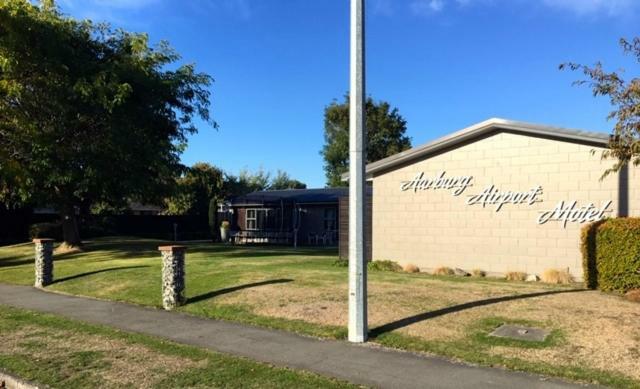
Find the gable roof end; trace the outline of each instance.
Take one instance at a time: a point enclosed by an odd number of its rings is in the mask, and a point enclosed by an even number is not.
[[[415,147],[367,165],[366,172],[368,176],[377,172],[391,169],[397,166],[429,155],[496,131],[512,132],[525,135],[551,138],[571,142],[589,144],[601,147],[607,147],[609,140],[609,134],[569,129],[496,118],[492,118],[435,140],[426,144]],[[342,175],[342,180],[347,180],[350,176],[346,173]]]

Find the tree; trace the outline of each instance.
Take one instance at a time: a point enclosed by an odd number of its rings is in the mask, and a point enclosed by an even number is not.
[[[0,201],[32,201],[39,204],[55,206],[62,215],[64,241],[70,245],[80,245],[80,240],[76,220],[76,210],[96,202],[118,204],[131,200],[156,203],[166,196],[177,174],[184,168],[178,159],[185,146],[187,135],[197,132],[192,119],[197,116],[214,126],[209,114],[209,86],[213,79],[206,74],[196,72],[194,65],[174,66],[180,57],[165,41],[150,48],[147,35],[127,32],[108,25],[76,20],[62,15],[51,0],[41,2],[40,7],[26,0],[5,0],[0,3],[0,151]]]
[[[367,163],[371,163],[405,150],[411,148],[411,140],[406,135],[406,122],[399,112],[397,108],[391,108],[390,104],[384,101],[375,102],[371,97],[368,97],[365,106],[367,138]],[[348,171],[349,157],[349,96],[347,95],[344,103],[340,104],[335,101],[325,108],[324,135],[325,143],[321,152],[325,162],[324,168],[327,179],[327,185],[332,188],[346,185],[341,178],[342,174]]]
[[[252,173],[245,169],[241,170],[238,178],[239,186],[242,188],[243,192],[249,193],[251,192],[264,190],[268,189],[271,175],[268,171],[267,173],[263,168],[261,168],[254,173]]]
[[[172,215],[208,215],[211,200],[222,195],[224,173],[219,169],[207,163],[200,162],[195,164],[176,180],[175,193],[165,201],[167,208],[166,213]]]
[[[253,174],[246,169],[241,170],[238,176],[235,176],[231,174],[226,174],[225,176],[223,193],[225,198],[240,196],[256,191],[265,190],[269,188],[270,174],[261,168]]]
[[[208,223],[211,237],[213,241],[217,241],[218,236],[219,232],[218,227],[218,212],[219,200],[216,196],[210,200],[209,204],[208,215]]]
[[[274,190],[291,189],[306,189],[306,184],[300,181],[294,179],[289,176],[289,174],[282,170],[278,170],[276,176],[272,179],[268,189]]]
[[[271,173],[266,171],[262,168],[253,173],[246,169],[241,170],[238,176],[227,173],[224,174],[223,187],[221,194],[220,199],[241,196],[256,191],[286,189],[301,189],[306,188],[306,184],[292,178],[284,171],[278,170],[276,176],[271,179]]]
[[[588,85],[592,90],[594,96],[607,96],[614,110],[609,113],[607,119],[616,121],[610,141],[608,150],[604,151],[602,155],[603,159],[612,158],[617,161],[603,173],[603,177],[613,172],[617,172],[630,162],[635,166],[640,165],[640,78],[634,78],[626,82],[618,73],[614,72],[609,73],[604,70],[601,63],[597,62],[593,67],[572,63],[560,64],[560,69],[567,68],[574,71],[579,70],[589,79],[573,82],[577,85]],[[640,62],[640,38],[636,37],[630,42],[623,38],[619,41],[624,53],[633,55],[638,62]]]

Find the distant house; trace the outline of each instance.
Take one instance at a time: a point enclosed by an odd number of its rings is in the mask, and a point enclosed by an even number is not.
[[[139,215],[160,215],[163,210],[164,209],[160,206],[148,204],[144,204],[136,202],[130,202],[129,205],[128,210],[124,211],[124,214]],[[58,215],[59,213],[55,207],[51,206],[42,207],[34,208],[33,211],[34,214],[43,215]],[[80,212],[79,208],[76,208],[76,214],[79,214]]]
[[[339,218],[339,198],[348,196],[348,188],[331,188],[327,189],[298,189],[258,191],[234,198],[228,203],[225,218],[231,222],[231,237],[233,242],[237,244],[251,243],[332,246],[337,246],[338,242]]]
[[[163,207],[155,205],[138,203],[136,202],[131,202],[129,205],[129,212],[133,215],[160,215],[163,210]]]

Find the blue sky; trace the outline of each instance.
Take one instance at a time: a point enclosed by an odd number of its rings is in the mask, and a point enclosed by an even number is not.
[[[606,99],[592,97],[589,89],[570,85],[581,74],[558,70],[558,64],[568,61],[591,64],[599,60],[610,70],[626,68],[630,76],[637,75],[638,63],[622,55],[617,43],[619,38],[639,35],[640,0],[367,0],[367,94],[388,101],[408,120],[408,134],[416,146],[491,117],[497,117],[606,132],[613,126],[605,118],[611,107]],[[57,0],[63,11],[76,17],[111,22],[132,31],[148,32],[152,41],[168,40],[183,58],[214,77],[212,108],[219,131],[202,125],[198,134],[192,137],[182,162],[190,165],[198,161],[207,161],[235,174],[242,168],[271,170],[282,169],[313,187],[325,186],[323,162],[319,152],[323,143],[323,108],[334,99],[341,100],[348,89],[349,33],[349,0]]]

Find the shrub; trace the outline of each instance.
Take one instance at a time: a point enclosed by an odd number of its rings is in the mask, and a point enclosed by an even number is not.
[[[624,293],[629,290],[640,288],[640,218],[614,218],[590,225],[584,228],[582,232],[582,246],[585,280],[589,287],[609,291]]]
[[[625,297],[627,300],[640,303],[640,289],[634,289],[627,292],[626,291]]]
[[[408,273],[416,273],[420,272],[420,268],[415,265],[411,264],[406,264],[404,267],[404,271]]]
[[[588,224],[581,229],[581,247],[583,271],[583,277],[586,286],[591,289],[596,289],[598,284],[597,280],[596,251],[596,239],[595,239],[598,228],[604,221],[603,220]]]
[[[332,266],[339,267],[348,267],[349,263],[348,260],[344,259],[336,259],[332,264]]]
[[[566,270],[548,269],[543,272],[541,278],[542,282],[553,284],[568,284],[573,282],[574,280],[571,274]]]
[[[487,275],[486,271],[479,269],[473,269],[472,271],[472,275],[475,277],[486,277]]]
[[[433,272],[433,275],[448,276],[454,275],[454,270],[448,267],[438,267],[440,268],[436,268]]]
[[[454,271],[454,275],[461,277],[467,277],[471,276],[471,274],[462,269],[458,268],[455,268]]]
[[[527,277],[527,274],[523,272],[513,271],[509,272],[508,271],[505,275],[506,280],[511,281],[525,281]]]
[[[59,241],[63,239],[62,227],[60,223],[37,223],[29,226],[29,235],[30,239],[43,238],[49,238],[54,239]]]
[[[369,262],[367,266],[368,270],[375,271],[380,271],[399,272],[403,271],[402,267],[396,262],[388,260],[382,260],[376,261]]]

